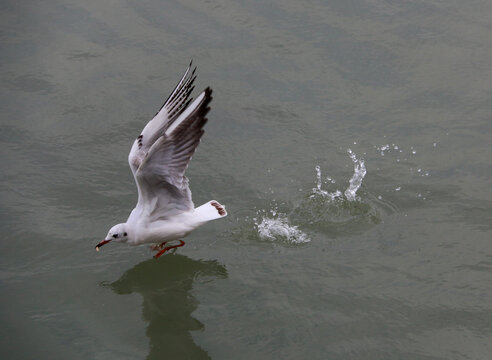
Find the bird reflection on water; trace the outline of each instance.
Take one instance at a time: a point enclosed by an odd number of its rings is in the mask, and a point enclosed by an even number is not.
[[[140,293],[143,297],[142,314],[144,321],[148,322],[147,335],[150,340],[150,349],[147,359],[178,358],[209,359],[207,352],[194,343],[191,332],[204,329],[204,325],[190,315],[196,310],[199,303],[191,294],[194,282],[204,278],[227,278],[227,271],[225,267],[214,260],[208,261],[194,260],[182,255],[173,254],[157,260],[151,259],[138,264],[124,273],[119,279],[108,285],[114,292],[121,295],[135,293]]]

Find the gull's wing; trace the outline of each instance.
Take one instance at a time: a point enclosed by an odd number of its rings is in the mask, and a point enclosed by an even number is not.
[[[191,193],[188,186],[188,179],[183,175],[197,147],[204,132],[203,128],[207,121],[206,115],[210,109],[208,105],[212,99],[212,92],[211,88],[206,88],[171,124],[167,126],[165,131],[152,145],[138,166],[135,173],[139,196],[137,206],[154,220],[163,219],[194,208],[191,198]]]
[[[128,159],[132,172],[134,176],[141,163],[149,150],[159,137],[163,135],[166,131],[178,118],[193,100],[190,95],[195,86],[193,84],[196,77],[195,75],[196,67],[190,72],[192,63],[190,63],[186,71],[173,91],[151,121],[149,121],[140,134],[133,143]]]

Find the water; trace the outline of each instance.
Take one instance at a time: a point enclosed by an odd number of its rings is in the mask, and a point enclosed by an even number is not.
[[[222,1],[42,1],[3,1],[0,12],[1,120],[0,225],[3,237],[0,246],[0,356],[9,359],[413,359],[488,359],[492,350],[492,220],[491,107],[492,39],[490,2],[290,1],[233,3]],[[172,89],[192,57],[198,66],[197,89],[210,85],[215,93],[205,135],[187,173],[196,205],[214,198],[227,205],[229,216],[197,230],[177,252],[154,261],[148,248],[108,245],[96,254],[94,247],[112,225],[126,219],[137,198],[127,158],[132,141]]]

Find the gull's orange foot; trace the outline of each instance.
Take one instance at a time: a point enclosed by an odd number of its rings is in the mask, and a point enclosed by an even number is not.
[[[179,240],[180,244],[176,245],[170,246],[165,247],[156,254],[154,256],[155,259],[159,258],[162,255],[167,251],[175,248],[180,247],[185,245],[185,243],[183,240]],[[163,244],[165,244],[164,242]]]

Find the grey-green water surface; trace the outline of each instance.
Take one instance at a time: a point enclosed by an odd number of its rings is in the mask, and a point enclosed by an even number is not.
[[[492,352],[492,99],[492,2],[486,1],[305,0],[230,2],[221,0],[135,1],[20,0],[0,4],[0,142],[2,165],[0,176],[0,320],[0,357],[9,359],[489,359]],[[187,238],[187,246],[156,261],[148,248],[109,244],[96,254],[94,247],[112,225],[126,219],[136,200],[136,191],[126,159],[131,143],[171,91],[192,57],[198,66],[197,88],[213,87],[214,97],[205,135],[187,173],[196,205],[215,198],[227,206],[229,217],[206,225]],[[364,160],[367,172],[354,202],[322,194],[344,191],[355,170],[348,149]],[[276,227],[287,234],[262,235]],[[320,168],[321,182],[317,190],[316,165]]]

